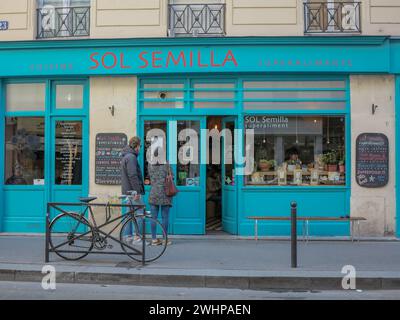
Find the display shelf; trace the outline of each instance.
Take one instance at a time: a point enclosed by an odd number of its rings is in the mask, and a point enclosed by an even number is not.
[[[260,171],[255,172],[260,175],[276,176],[277,174],[277,172],[275,171],[270,171],[266,172]],[[329,172],[327,171],[319,171],[318,174],[321,175],[329,175]],[[302,175],[311,175],[311,173],[310,171],[304,172],[306,171],[302,171]],[[287,171],[287,176],[291,176],[295,173]],[[346,174],[344,173],[340,173],[339,172],[340,176],[344,176]]]

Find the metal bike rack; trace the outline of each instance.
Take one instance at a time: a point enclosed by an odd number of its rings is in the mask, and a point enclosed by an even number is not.
[[[144,209],[145,205],[118,204],[88,203],[78,202],[80,203],[47,203],[46,218],[45,251],[45,261],[47,264],[50,260],[50,253],[56,252],[50,246],[50,227],[51,219],[50,214],[52,209],[61,214],[66,214],[72,217],[75,212],[69,212],[61,208],[65,206],[72,207],[89,207],[106,207],[106,217],[108,218],[108,214],[112,208],[117,208]],[[118,228],[119,224],[109,233],[103,232],[102,228],[115,222],[116,221],[124,219],[128,214],[122,214],[114,219],[106,219],[105,223],[97,226],[97,231],[101,234],[121,245],[137,252],[141,255],[142,265],[145,265],[146,236],[145,230],[146,226],[145,219],[143,219],[143,227],[142,232],[143,236],[142,241],[143,245],[142,252],[122,242],[118,239],[110,235]],[[95,250],[91,250],[88,254],[98,254],[121,255],[127,255],[127,252],[111,252]],[[85,221],[81,221],[82,225],[87,225],[93,228],[93,225],[88,225]],[[77,239],[91,232],[91,230],[79,236]],[[82,253],[82,251],[72,251],[71,249],[70,253]]]

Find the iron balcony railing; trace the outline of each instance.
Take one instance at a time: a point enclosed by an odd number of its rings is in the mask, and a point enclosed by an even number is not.
[[[90,7],[87,6],[83,7],[59,7],[45,6],[45,7],[37,9],[37,39],[50,38],[81,37],[90,35]]]
[[[190,36],[221,36],[225,35],[225,4],[184,4],[180,5],[174,4],[169,5],[169,37]]]
[[[305,33],[361,33],[361,2],[355,2],[351,1],[345,2],[328,1],[326,2],[310,2],[304,3],[304,11]]]

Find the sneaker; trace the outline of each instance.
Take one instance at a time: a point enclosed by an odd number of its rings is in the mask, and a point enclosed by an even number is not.
[[[158,239],[154,240],[152,240],[151,243],[152,246],[158,246],[162,244],[162,241]]]
[[[167,240],[166,244],[167,246],[172,245],[172,241],[171,240]],[[165,240],[164,239],[162,243],[165,244]]]
[[[141,242],[142,240],[140,236],[134,236],[133,238],[133,242],[138,243],[136,242]]]

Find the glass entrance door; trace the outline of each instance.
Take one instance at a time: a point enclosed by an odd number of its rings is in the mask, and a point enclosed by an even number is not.
[[[223,139],[222,174],[222,225],[223,231],[232,234],[238,234],[238,214],[237,209],[238,205],[237,192],[237,182],[235,168],[235,154],[237,151],[236,145],[238,136],[235,130],[237,127],[237,119],[233,117],[228,117],[223,119],[223,125],[222,129],[224,130]]]
[[[205,128],[205,118],[195,117],[148,117],[143,119],[141,132],[145,143],[145,149],[140,155],[143,166],[146,193],[144,202],[148,203],[148,197],[151,191],[151,179],[148,168],[149,160],[153,155],[153,151],[161,147],[165,153],[166,160],[168,160],[173,173],[175,182],[179,192],[173,199],[171,208],[169,214],[169,234],[205,234],[205,166],[202,161],[205,151],[205,143],[206,139],[201,138],[203,133],[201,129]],[[160,157],[158,151],[156,156]]]
[[[79,197],[86,196],[85,191],[85,181],[87,181],[84,176],[88,172],[84,172],[83,165],[86,161],[85,143],[84,140],[85,124],[82,118],[53,118],[51,122],[51,163],[50,198],[52,202],[77,202]]]

